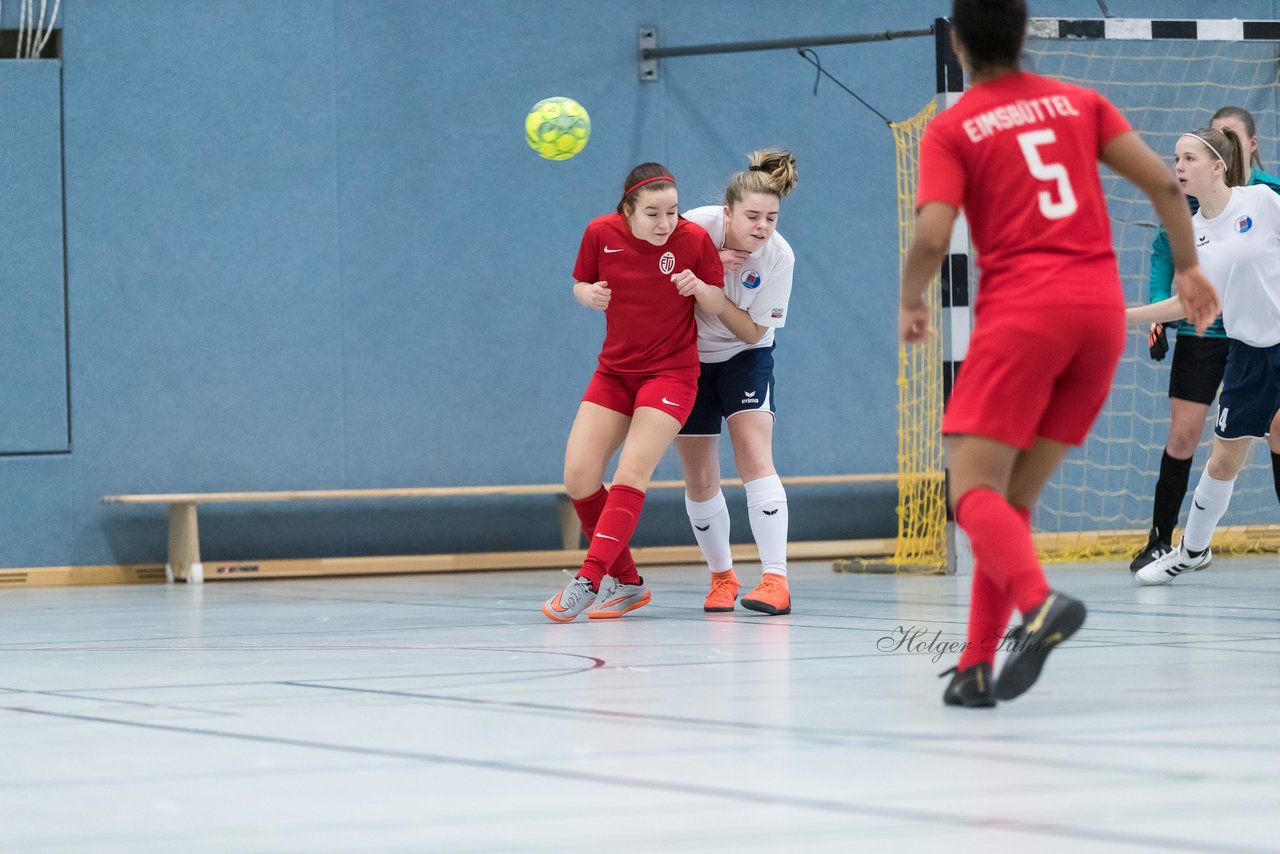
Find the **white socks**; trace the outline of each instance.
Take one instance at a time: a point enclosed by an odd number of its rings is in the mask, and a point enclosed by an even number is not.
[[[786,553],[789,521],[786,493],[779,477],[775,475],[744,483],[751,529],[758,548],[763,572],[786,576],[787,571]],[[711,572],[721,572],[732,568],[730,536],[730,518],[723,492],[718,492],[712,498],[701,502],[691,501],[686,493],[685,502],[696,540]]]
[[[695,538],[709,567],[712,572],[722,572],[732,568],[730,537],[730,518],[725,499],[720,490],[713,497],[705,501],[697,502],[690,500],[687,493],[685,497],[686,510],[692,525]]]
[[[786,555],[789,520],[786,493],[779,476],[774,475],[744,483],[751,529],[758,548],[763,572],[786,576],[787,572]]]
[[[1211,477],[1206,469],[1202,475],[1193,495],[1193,504],[1189,512],[1182,542],[1182,550],[1200,552],[1209,547],[1214,530],[1227,510],[1236,480],[1217,480]]]

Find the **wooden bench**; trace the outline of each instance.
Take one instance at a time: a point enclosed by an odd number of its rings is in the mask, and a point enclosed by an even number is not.
[[[552,568],[580,563],[586,552],[579,547],[581,532],[578,520],[562,484],[479,486],[111,495],[101,499],[107,505],[168,505],[168,555],[165,569],[167,579],[197,584],[208,578],[271,577],[424,572],[516,568]],[[408,499],[479,496],[521,496],[553,495],[559,498],[557,504],[562,550],[464,553],[408,556],[321,558],[293,560],[202,562],[199,538],[198,506],[205,504]],[[893,539],[792,542],[787,552],[792,559],[879,555],[893,552]],[[793,486],[892,483],[898,479],[896,474],[853,474],[783,477],[783,484]],[[638,564],[683,563],[702,560],[696,545],[632,549]],[[754,560],[754,544],[734,545],[734,560]],[[684,488],[683,480],[652,481],[649,490]],[[723,487],[741,487],[737,479],[721,480]]]

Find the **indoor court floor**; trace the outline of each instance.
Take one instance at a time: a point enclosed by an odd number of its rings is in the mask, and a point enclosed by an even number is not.
[[[704,572],[695,566],[649,569],[654,604],[617,621],[552,624],[538,610],[565,576],[544,571],[0,591],[0,852],[828,851],[933,852],[992,851],[1280,851],[1280,558],[1227,558],[1166,588],[1137,588],[1120,564],[1050,567],[1050,582],[1086,600],[1091,615],[1078,637],[1056,652],[1034,690],[991,711],[943,707],[939,677],[957,655],[937,648],[963,640],[966,578],[835,575],[827,562],[792,565],[793,615],[703,614]],[[758,566],[738,569],[753,584]]]

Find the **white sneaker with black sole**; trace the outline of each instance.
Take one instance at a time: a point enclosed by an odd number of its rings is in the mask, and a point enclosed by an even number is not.
[[[1159,539],[1154,528],[1152,530],[1147,543],[1144,547],[1134,558],[1130,564],[1129,568],[1131,572],[1135,572],[1148,565],[1155,560],[1173,551],[1172,545]]]
[[[1212,550],[1208,548],[1193,558],[1180,543],[1177,548],[1153,561],[1140,569],[1134,574],[1135,581],[1142,586],[1166,585],[1181,574],[1185,572],[1201,570],[1209,565],[1212,560]]]

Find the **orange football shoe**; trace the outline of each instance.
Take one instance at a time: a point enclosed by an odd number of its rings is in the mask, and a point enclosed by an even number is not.
[[[704,602],[704,611],[709,613],[722,612],[730,612],[734,610],[734,604],[741,586],[732,568],[721,572],[711,572],[711,589]]]
[[[773,573],[765,573],[759,585],[741,600],[744,608],[772,615],[783,615],[791,613],[791,603],[787,578]]]

